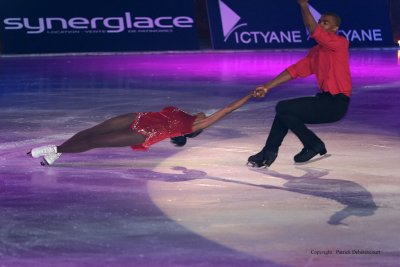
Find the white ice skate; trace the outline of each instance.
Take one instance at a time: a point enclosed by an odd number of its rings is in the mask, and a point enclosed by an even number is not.
[[[42,166],[46,166],[51,165],[63,154],[61,153],[53,153],[45,155],[42,162],[41,163]]]
[[[46,146],[45,146],[34,148],[29,152],[27,154],[34,158],[37,158],[51,154],[57,154],[57,147],[54,145],[48,145]]]

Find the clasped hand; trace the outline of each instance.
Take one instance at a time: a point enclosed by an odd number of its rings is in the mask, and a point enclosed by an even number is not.
[[[252,96],[256,98],[260,98],[265,97],[265,96],[268,91],[268,89],[263,86],[259,86],[252,92]]]

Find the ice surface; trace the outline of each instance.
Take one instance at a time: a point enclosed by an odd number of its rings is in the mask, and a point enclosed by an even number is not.
[[[400,149],[400,68],[396,50],[351,50],[351,64],[354,86],[350,109],[345,119],[337,123],[310,127],[325,141],[330,157],[304,165],[295,165],[292,158],[302,147],[293,134],[287,135],[276,162],[268,169],[255,169],[245,166],[246,159],[262,147],[274,115],[274,105],[281,99],[313,94],[317,91],[314,78],[293,81],[272,91],[265,99],[252,101],[180,148],[174,147],[167,141],[157,144],[148,152],[133,152],[130,148],[100,149],[81,154],[65,154],[51,167],[39,166],[40,159],[27,158],[26,151],[43,144],[58,144],[78,131],[118,114],[137,111],[156,111],[167,105],[175,105],[190,112],[210,112],[229,103],[275,75],[304,55],[307,51],[267,51],[55,56],[31,57],[0,57],[0,266],[205,266],[397,266],[400,259],[399,233],[400,205],[399,161]],[[351,254],[353,250],[377,251],[381,254]]]

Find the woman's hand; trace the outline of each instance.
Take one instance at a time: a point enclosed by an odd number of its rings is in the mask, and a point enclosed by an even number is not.
[[[260,98],[266,97],[265,96],[269,90],[269,89],[264,86],[258,86],[253,92],[253,97]]]

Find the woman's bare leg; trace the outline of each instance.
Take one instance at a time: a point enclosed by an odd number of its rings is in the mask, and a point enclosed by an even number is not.
[[[88,129],[82,131],[76,134],[61,145],[57,147],[57,153],[77,153],[87,151],[94,148],[107,147],[119,147],[140,144],[144,142],[145,136],[132,131],[130,127],[136,116],[136,113],[129,113],[112,118]]]
[[[135,132],[128,128],[128,129],[121,130],[103,134],[97,135],[92,135],[85,138],[78,139],[74,140],[70,140],[57,147],[57,153],[79,153],[87,151],[95,148],[114,147],[122,147],[140,144],[144,142],[146,138],[145,136]]]

